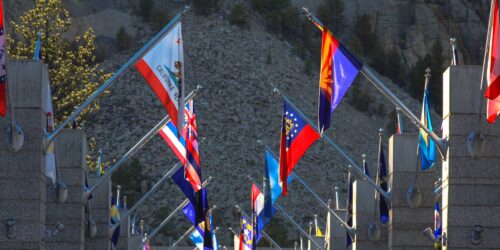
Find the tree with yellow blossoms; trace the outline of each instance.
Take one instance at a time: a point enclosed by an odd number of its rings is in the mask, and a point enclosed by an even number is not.
[[[72,40],[66,39],[64,35],[71,25],[69,13],[62,5],[61,0],[38,0],[34,9],[28,10],[16,21],[12,21],[8,39],[8,49],[9,57],[13,59],[32,59],[34,53],[37,36],[40,32],[42,44],[41,51],[43,61],[48,65],[51,84],[52,96],[56,123],[63,121],[74,111],[75,107],[82,104],[95,90],[112,75],[98,69],[99,65],[95,61],[95,37],[90,27],[83,35],[77,36]],[[79,119],[79,125],[85,124],[86,117],[100,109],[98,103],[94,102],[81,113]]]

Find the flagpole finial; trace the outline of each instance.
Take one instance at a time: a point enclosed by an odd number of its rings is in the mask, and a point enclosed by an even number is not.
[[[185,16],[190,9],[191,7],[189,4],[185,6],[182,12],[182,16]]]
[[[451,45],[455,45],[456,41],[456,38],[454,37],[450,37],[450,43]]]
[[[303,6],[302,9],[303,11],[309,19],[311,18],[312,14],[309,9],[309,8]]]
[[[379,136],[383,136],[384,130],[383,128],[379,128],[379,134],[378,132]]]
[[[429,67],[425,70],[426,74],[425,75],[426,79],[429,79],[431,76],[431,69]]]
[[[362,154],[362,158],[364,162],[366,159],[366,154]]]

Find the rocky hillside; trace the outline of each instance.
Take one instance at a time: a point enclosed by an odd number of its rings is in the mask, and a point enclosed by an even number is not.
[[[187,82],[189,91],[202,84],[203,89],[195,99],[199,132],[203,139],[200,143],[201,158],[204,178],[214,176],[214,182],[208,189],[210,203],[217,205],[215,220],[220,229],[220,244],[230,245],[230,235],[225,229],[229,226],[236,226],[238,222],[233,213],[234,205],[240,204],[248,213],[251,183],[247,178],[248,174],[260,182],[264,165],[264,149],[256,141],[262,140],[278,153],[279,147],[280,124],[283,100],[272,90],[276,87],[285,94],[314,122],[317,118],[318,69],[314,68],[310,76],[304,73],[305,62],[295,54],[293,46],[268,32],[260,19],[252,15],[249,19],[249,30],[230,25],[226,17],[233,2],[225,1],[221,10],[207,17],[189,13],[183,20]],[[479,63],[486,30],[488,0],[470,1],[419,0],[415,1],[383,0],[350,0],[345,2],[346,29],[351,29],[355,14],[369,13],[385,47],[399,50],[408,68],[427,53],[437,38],[447,49],[450,35],[456,35],[460,41],[461,59],[468,63]],[[109,97],[100,100],[102,109],[91,118],[85,128],[88,136],[96,139],[97,147],[103,149],[107,160],[118,158],[131,147],[166,114],[153,92],[135,69],[131,68],[112,85]],[[93,27],[101,44],[112,44],[119,27],[123,25],[136,41],[137,48],[113,54],[103,62],[103,67],[112,72],[116,70],[132,56],[154,33],[155,29],[136,16],[137,2],[124,0],[88,1],[71,0],[66,3],[74,18],[74,34],[87,27]],[[333,127],[326,133],[360,163],[362,154],[366,152],[371,166],[375,167],[379,128],[385,128],[394,107],[371,85],[358,76],[359,89],[369,89],[372,98],[367,112],[359,112],[353,105],[352,92],[333,114]],[[325,140],[318,140],[296,167],[296,172],[305,180],[325,199],[333,198],[334,185],[345,186],[347,163]],[[143,167],[142,171],[146,178],[139,183],[143,193],[176,162],[174,155],[160,137],[156,136],[135,156]],[[325,213],[298,182],[290,187],[290,195],[278,201],[305,227],[315,213],[323,217]],[[170,182],[140,209],[140,214],[149,223],[156,223],[184,199],[174,184]],[[156,239],[157,245],[167,244],[169,237],[177,238],[190,226],[182,216],[177,216],[166,231],[168,235],[159,235]],[[388,79],[384,78],[389,86],[417,115],[420,111],[419,101],[412,98]],[[173,14],[181,1],[157,1],[155,7],[167,10]],[[12,18],[27,8],[21,1],[6,1],[14,11],[9,14]],[[298,6],[306,5],[314,11],[322,0],[292,0]],[[288,238],[296,238],[296,231],[289,230]],[[434,127],[440,127],[437,114]]]

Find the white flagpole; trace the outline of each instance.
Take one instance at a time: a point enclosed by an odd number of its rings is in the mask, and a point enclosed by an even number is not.
[[[85,204],[88,197],[95,189],[98,186],[106,180],[110,176],[124,163],[140,149],[155,135],[163,128],[165,124],[172,119],[167,115],[152,129],[144,136],[128,151],[111,167],[106,171],[105,175],[98,179],[96,183],[91,187],[83,192],[83,196],[82,198]],[[186,99],[191,100],[198,92],[202,88],[199,84],[197,88],[191,92]]]
[[[139,59],[151,46],[155,45],[158,40],[174,26],[186,13],[191,7],[187,6],[178,14],[161,30],[133,56],[101,86],[88,98],[84,102],[81,106],[80,106],[47,137],[47,141],[52,141],[61,131],[65,127],[72,121],[98,96],[116,79],[127,69]]]
[[[178,240],[173,243],[171,247],[174,248],[188,237],[189,237],[189,235],[193,233],[195,229],[195,227],[193,226],[191,226]]]
[[[360,71],[365,77],[368,80],[385,96],[397,107],[399,107],[404,114],[411,120],[414,125],[428,133],[431,138],[436,144],[443,159],[446,159],[446,154],[448,146],[446,138],[441,138],[437,136],[434,132],[429,130],[412,112],[380,79],[376,76],[370,67],[363,65]],[[321,26],[323,26],[320,20],[311,13],[307,8],[303,7],[303,9],[309,19],[314,22]]]

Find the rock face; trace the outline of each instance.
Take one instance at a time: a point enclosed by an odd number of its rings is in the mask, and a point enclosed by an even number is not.
[[[318,69],[310,76],[304,74],[304,61],[296,56],[289,44],[268,33],[261,23],[251,18],[250,30],[242,30],[218,15],[208,17],[196,16],[192,11],[183,20],[187,82],[189,91],[199,84],[204,87],[195,100],[200,138],[200,151],[204,178],[214,176],[214,182],[208,189],[210,203],[217,205],[215,221],[221,229],[219,243],[228,245],[231,239],[225,228],[237,225],[237,218],[233,216],[234,205],[239,204],[249,213],[251,183],[247,178],[248,174],[260,183],[264,169],[264,148],[256,142],[261,139],[277,153],[279,149],[280,126],[283,101],[272,89],[277,88],[286,95],[315,123],[317,118]],[[350,29],[357,14],[368,13],[372,18],[376,29],[386,47],[397,49],[408,68],[426,54],[436,39],[447,49],[450,34],[458,36],[462,62],[479,64],[482,56],[480,48],[484,46],[489,4],[487,0],[468,1],[420,0],[413,1],[391,0],[350,0],[345,2],[346,29]],[[100,100],[101,108],[86,125],[86,133],[97,140],[97,147],[104,150],[106,159],[118,158],[130,148],[166,114],[149,86],[132,67],[111,86],[111,95]],[[387,113],[393,110],[392,104],[360,75],[355,84],[370,90],[374,99],[370,105],[370,112],[362,113],[352,107],[347,97],[333,114],[332,128],[326,133],[359,163],[362,154],[366,152],[373,174],[377,155],[378,129],[385,127],[389,119]],[[137,44],[144,44],[153,34],[145,23],[131,14],[138,2],[122,0],[65,1],[77,23],[92,26],[99,36],[112,38],[121,24],[136,35]],[[324,199],[334,198],[334,185],[344,187],[348,164],[325,140],[318,140],[296,167],[296,172]],[[135,155],[144,167],[144,174],[152,178],[141,185],[144,192],[178,160],[159,136],[155,137]],[[325,213],[298,182],[290,186],[290,195],[278,201],[305,227],[315,213],[324,218]],[[171,181],[139,210],[141,215],[150,224],[161,207],[172,209],[185,198]],[[114,72],[140,48],[110,57],[102,64],[108,71]],[[415,114],[420,114],[420,102],[411,98],[402,90],[384,78],[392,89]],[[190,226],[180,214],[169,226],[169,237],[177,238]],[[306,5],[315,11],[321,0],[292,0],[298,6]],[[13,0],[6,4],[15,10],[11,17],[25,9],[25,5]],[[156,241],[160,245],[168,243],[167,235],[158,235]],[[385,114],[375,114],[380,105],[385,109]],[[290,229],[288,238],[296,238],[296,232]],[[439,128],[440,121],[436,118],[434,127]],[[408,120],[406,128],[411,129]]]

